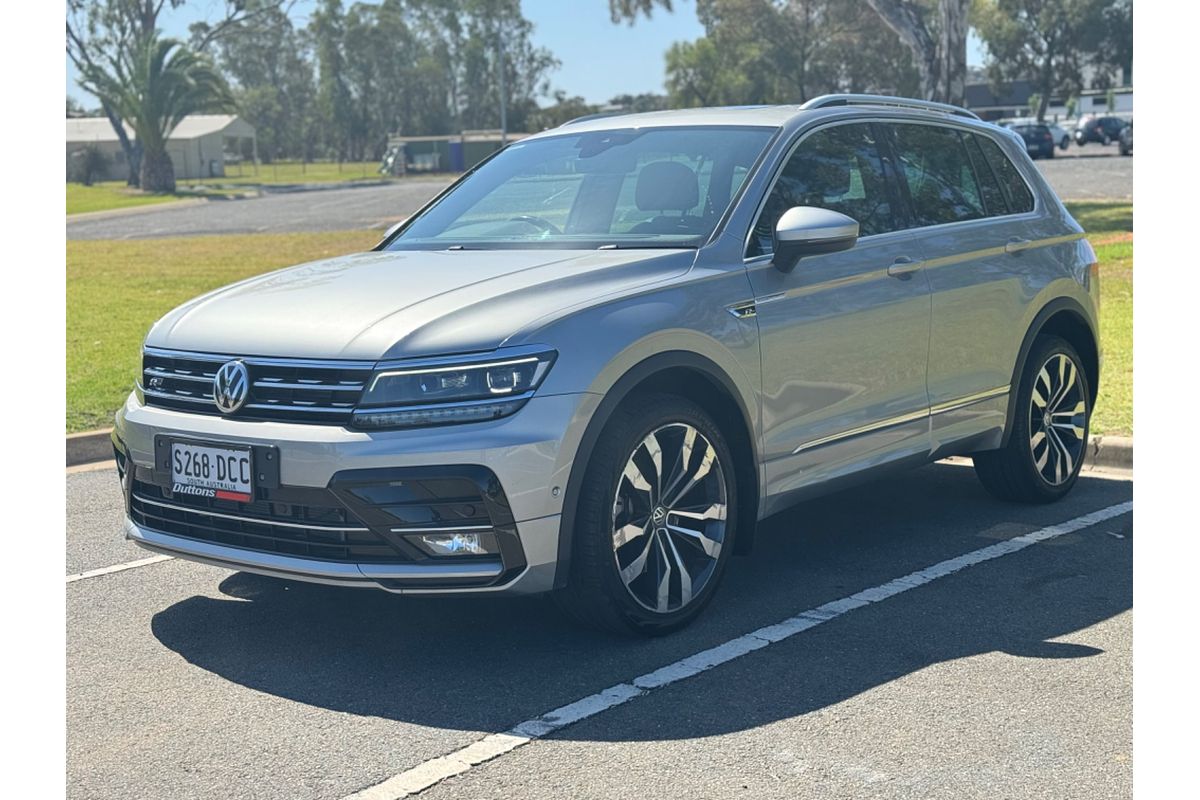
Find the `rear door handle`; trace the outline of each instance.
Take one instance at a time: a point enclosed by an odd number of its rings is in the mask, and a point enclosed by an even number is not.
[[[900,256],[894,260],[892,264],[886,269],[889,276],[898,278],[904,280],[911,278],[912,274],[922,267],[923,262],[906,256]]]
[[[1005,246],[1005,252],[1011,254],[1020,252],[1029,248],[1033,244],[1030,240],[1017,237],[1014,237],[1009,239]]]

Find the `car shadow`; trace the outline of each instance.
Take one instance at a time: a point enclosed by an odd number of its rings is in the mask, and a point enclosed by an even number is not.
[[[982,493],[968,468],[941,464],[809,502],[762,523],[754,554],[734,561],[714,602],[693,626],[669,637],[642,640],[576,628],[542,597],[418,598],[281,581],[244,573],[231,574],[219,584],[221,597],[195,595],[160,611],[152,620],[152,632],[162,644],[200,668],[252,689],[317,707],[447,729],[496,731],[772,622],[982,546],[1130,499],[1132,483],[1084,478],[1068,499],[1051,507],[1000,505]],[[685,719],[611,730],[587,725],[564,729],[558,736],[609,740],[662,739],[717,735],[819,710],[933,664],[995,651],[1030,659],[1085,658],[1102,652],[1089,644],[1050,641],[1109,619],[1132,607],[1132,520],[1128,514],[1085,532],[1070,534],[855,611],[720,669],[736,676],[719,697],[706,697],[708,713],[689,711]]]

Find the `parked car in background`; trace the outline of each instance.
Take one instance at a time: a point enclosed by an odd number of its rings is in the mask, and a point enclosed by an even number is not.
[[[1085,235],[1013,135],[958,107],[894,98],[834,94],[796,106],[690,109],[574,121],[523,139],[481,163],[368,251],[267,273],[204,295],[165,315],[146,335],[136,390],[117,414],[112,438],[126,502],[125,536],[151,551],[281,578],[421,595],[552,592],[570,615],[591,625],[644,634],[663,634],[690,622],[713,596],[734,554],[750,550],[757,522],[800,501],[892,470],[967,454],[985,488],[1004,500],[1043,504],[1066,496],[1080,475],[1099,375],[1096,256]],[[787,547],[776,532],[757,547]]]
[[[1002,119],[995,123],[1001,126],[1010,128],[1016,125],[1044,124],[1049,129],[1056,144],[1062,150],[1067,150],[1072,140],[1072,136],[1070,132],[1058,124],[1051,122],[1044,122],[1040,123],[1033,117]]]
[[[1074,131],[1075,143],[1082,146],[1090,142],[1097,142],[1105,146],[1118,139],[1121,131],[1126,126],[1126,121],[1114,116],[1103,116],[1099,117],[1087,117],[1081,118]]]
[[[1119,150],[1122,155],[1131,155],[1133,148],[1133,123],[1131,119],[1122,130],[1119,136]]]
[[[1031,158],[1054,158],[1057,143],[1049,127],[1044,124],[1014,124],[1008,128],[1020,136],[1025,143],[1026,149]]]

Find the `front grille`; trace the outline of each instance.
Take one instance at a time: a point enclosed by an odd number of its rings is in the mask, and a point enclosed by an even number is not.
[[[309,360],[247,357],[243,359],[251,381],[246,403],[232,416],[249,419],[263,419],[335,424],[348,423],[374,367],[374,362],[350,361],[313,361]],[[195,413],[220,414],[213,400],[213,382],[218,368],[237,356],[189,353],[145,347],[141,385],[147,404]]]
[[[171,493],[157,485],[134,478],[130,500],[130,514],[136,524],[157,531],[190,539],[251,550],[303,558],[348,563],[393,563],[410,561],[407,557],[350,513],[330,490],[297,488],[259,489],[253,502],[243,503]]]

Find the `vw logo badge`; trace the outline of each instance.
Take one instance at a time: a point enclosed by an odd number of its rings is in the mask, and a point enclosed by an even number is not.
[[[665,521],[667,514],[666,510],[660,506],[653,509],[652,518],[655,525],[660,525]]]
[[[218,370],[213,383],[213,395],[214,403],[220,411],[226,414],[234,413],[243,405],[247,398],[249,387],[249,376],[245,364],[239,360],[224,363]]]

